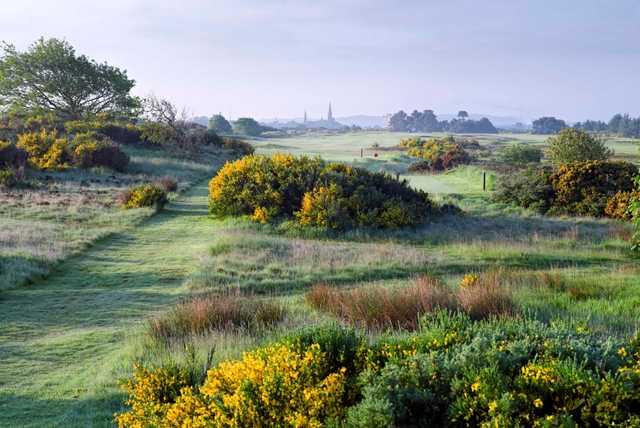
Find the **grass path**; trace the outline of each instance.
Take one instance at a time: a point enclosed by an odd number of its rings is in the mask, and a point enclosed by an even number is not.
[[[176,300],[185,291],[182,285],[184,277],[198,266],[199,259],[210,242],[214,227],[206,215],[207,186],[203,183],[194,187],[176,202],[138,227],[104,240],[85,253],[63,263],[48,279],[32,286],[15,288],[0,294],[0,426],[86,426],[109,425],[112,413],[120,406],[119,388],[114,384],[114,373],[122,372],[127,362],[126,336],[141,318]]]

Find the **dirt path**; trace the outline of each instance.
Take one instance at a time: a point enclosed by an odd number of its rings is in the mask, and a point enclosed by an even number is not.
[[[113,411],[117,410],[121,398],[114,375],[124,372],[127,362],[126,335],[145,317],[177,299],[185,291],[182,283],[186,275],[197,267],[199,256],[206,250],[215,226],[207,216],[207,193],[206,182],[194,187],[179,200],[135,229],[108,238],[80,256],[64,262],[54,274],[41,283],[4,292],[0,296],[0,426],[102,426],[110,424]]]

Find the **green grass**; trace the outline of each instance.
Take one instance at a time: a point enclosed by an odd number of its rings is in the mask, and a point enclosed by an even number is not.
[[[124,148],[132,158],[127,173],[122,174],[102,169],[55,172],[43,172],[29,171],[27,178],[28,187],[0,192],[0,290],[43,278],[60,261],[83,250],[96,241],[138,223],[152,214],[152,209],[124,211],[114,204],[115,195],[126,187],[168,175],[175,177],[183,190],[193,183],[211,175],[214,170],[214,154],[205,154],[197,161],[176,158],[163,150]]]
[[[1,230],[18,230],[39,225],[31,238],[19,240],[25,249],[1,256],[5,258],[35,256],[34,265],[48,275],[28,285],[10,287],[0,291],[0,426],[111,426],[113,413],[122,409],[122,396],[117,381],[128,376],[135,360],[154,365],[171,360],[183,361],[188,357],[182,342],[167,348],[151,341],[146,331],[146,320],[167,309],[184,297],[211,292],[251,293],[280,302],[287,307],[287,318],[278,328],[258,332],[216,331],[200,337],[185,337],[183,342],[193,344],[202,358],[213,346],[215,363],[286,334],[300,326],[323,322],[329,318],[306,305],[303,294],[316,282],[328,282],[344,287],[406,287],[416,274],[429,273],[455,288],[464,274],[501,269],[517,279],[516,301],[525,315],[545,321],[560,320],[583,324],[603,336],[628,336],[640,328],[640,277],[636,259],[628,249],[628,227],[614,221],[570,218],[545,218],[523,210],[494,203],[481,188],[481,168],[470,166],[439,175],[410,176],[411,183],[434,194],[438,200],[455,202],[465,210],[465,215],[439,218],[421,228],[388,232],[359,230],[340,234],[309,233],[249,223],[246,219],[213,220],[206,213],[207,188],[204,180],[173,201],[163,212],[151,217],[144,211],[126,213],[111,210],[113,217],[101,218],[110,211],[104,208],[87,213],[80,202],[75,210],[36,204],[10,206],[0,221]],[[260,151],[285,150],[325,155],[329,158],[358,161],[359,147],[369,147],[374,142],[392,147],[403,136],[389,133],[364,133],[331,137],[323,136],[259,141]],[[162,159],[148,161],[141,155],[137,174],[146,175],[157,169],[169,175],[183,174],[181,181],[190,182],[217,165]],[[50,251],[64,255],[54,264],[43,263],[34,248],[47,249],[45,236],[57,246]],[[370,167],[380,167],[379,162],[405,162],[391,152],[381,152],[380,159],[366,159]],[[78,245],[83,228],[104,231],[101,239],[91,238]],[[531,143],[541,143],[540,136],[500,135],[504,140],[531,138]],[[494,144],[496,136],[478,136],[482,144]],[[558,281],[541,281],[545,275]]]

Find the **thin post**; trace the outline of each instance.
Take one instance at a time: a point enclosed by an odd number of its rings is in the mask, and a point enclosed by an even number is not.
[[[486,191],[486,171],[483,171],[483,191]]]
[[[364,150],[365,149],[361,148],[361,158],[363,158],[363,154]]]

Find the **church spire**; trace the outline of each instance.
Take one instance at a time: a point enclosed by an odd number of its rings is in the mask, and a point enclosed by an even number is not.
[[[329,104],[327,119],[328,121],[332,121],[335,119],[333,119],[331,103],[330,101]]]

